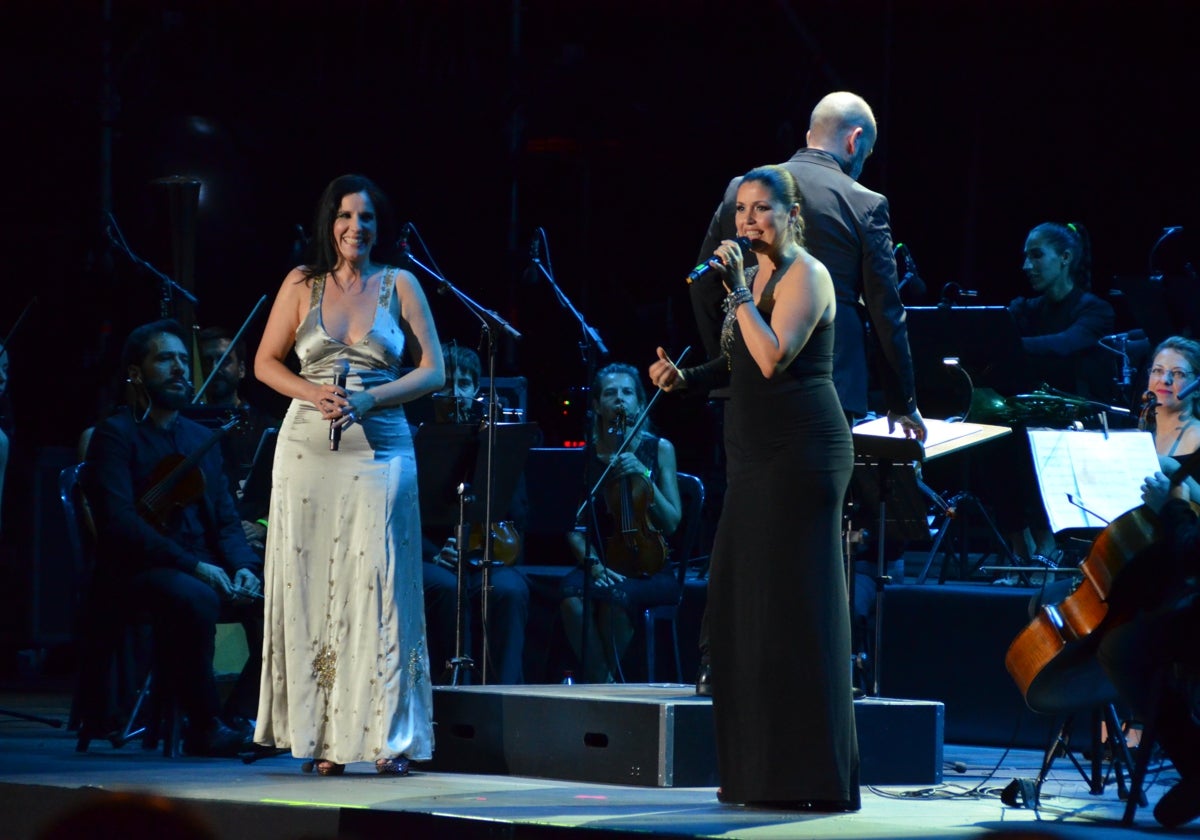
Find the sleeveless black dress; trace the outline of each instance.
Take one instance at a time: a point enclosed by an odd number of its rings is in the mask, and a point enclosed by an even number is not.
[[[713,549],[708,598],[719,774],[725,802],[810,804],[828,811],[860,808],[859,761],[852,696],[850,622],[840,537],[843,501],[853,467],[853,441],[832,382],[833,325],[819,326],[792,364],[769,380],[763,377],[736,328],[729,357],[730,397],[726,410],[727,489]]]

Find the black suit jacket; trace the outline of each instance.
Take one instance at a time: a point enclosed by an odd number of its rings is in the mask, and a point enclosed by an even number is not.
[[[833,156],[817,149],[801,149],[782,165],[796,178],[801,194],[806,248],[827,267],[832,277],[837,298],[833,379],[844,411],[861,416],[867,414],[868,368],[868,324],[884,359],[879,371],[888,410],[907,415],[916,410],[914,379],[904,308],[899,295],[887,200],[884,196],[865,188],[844,173]],[[720,305],[725,293],[719,277],[710,275],[690,285],[690,294],[702,340],[710,359],[719,355],[719,332],[723,316]],[[741,178],[731,180],[722,202],[714,214],[697,261],[708,261],[720,240],[734,237],[736,194]]]

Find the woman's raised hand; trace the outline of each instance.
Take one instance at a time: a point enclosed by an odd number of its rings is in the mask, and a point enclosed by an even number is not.
[[[686,387],[686,380],[683,374],[675,365],[667,354],[663,347],[659,346],[656,351],[659,358],[649,366],[649,374],[651,381],[660,389],[668,392]]]

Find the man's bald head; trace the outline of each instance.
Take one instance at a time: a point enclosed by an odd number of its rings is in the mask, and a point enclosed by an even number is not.
[[[857,180],[866,158],[872,152],[877,136],[877,125],[871,108],[863,98],[851,92],[841,91],[828,94],[819,101],[812,111],[807,138],[808,147],[830,152],[837,158],[848,175]]]

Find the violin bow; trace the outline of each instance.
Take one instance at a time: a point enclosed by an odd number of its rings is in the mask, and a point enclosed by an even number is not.
[[[197,390],[192,400],[193,405],[199,403],[204,393],[219,369],[223,366],[228,356],[236,346],[247,328],[263,305],[267,300],[267,296],[263,295],[255,305],[234,336],[230,341],[225,351],[213,366],[209,375]],[[198,356],[199,350],[197,346],[196,351]]]
[[[35,295],[27,303],[0,345],[3,351],[7,351],[12,338],[20,326],[33,305],[37,303],[38,299]]]
[[[628,433],[629,428],[635,430],[639,428],[658,398],[663,393],[662,389],[656,389],[655,393],[649,400],[632,425],[626,425],[627,432],[617,449],[611,456],[600,476],[577,511],[575,519],[577,523],[587,507],[589,501],[604,484],[619,455],[628,449],[629,444],[634,436]],[[690,344],[681,353],[678,359],[673,363],[677,368],[691,350]]]

